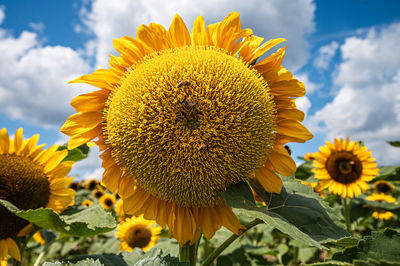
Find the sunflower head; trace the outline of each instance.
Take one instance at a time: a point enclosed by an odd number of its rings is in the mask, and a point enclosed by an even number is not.
[[[384,180],[380,180],[375,182],[373,187],[376,192],[376,193],[380,193],[391,194],[393,192],[394,186],[389,182]]]
[[[85,185],[85,188],[91,190],[93,190],[98,186],[99,182],[99,181],[95,179],[90,179],[92,180],[88,180]]]
[[[104,194],[104,191],[102,187],[101,186],[97,186],[95,190],[94,188],[93,195],[96,199],[100,199]]]
[[[82,182],[79,182],[75,181],[77,182],[72,182],[69,187],[74,190],[76,191],[80,190],[83,186],[82,187]]]
[[[202,16],[196,19],[191,33],[177,14],[168,30],[157,24],[141,25],[137,31],[136,38],[126,37],[114,40],[114,46],[120,53],[119,57],[111,56],[110,69],[101,69],[72,81],[96,85],[100,90],[77,97],[70,103],[78,112],[70,117],[60,131],[70,136],[69,149],[94,140],[102,152],[101,156],[105,170],[102,181],[110,191],[119,193],[124,201],[125,212],[137,216],[143,214],[148,219],[154,219],[162,226],[169,226],[169,230],[180,243],[193,242],[203,233],[209,239],[222,225],[238,234],[242,227],[230,208],[226,206],[221,195],[231,185],[243,180],[256,179],[270,192],[280,193],[282,182],[276,172],[288,176],[295,172],[296,166],[284,144],[291,142],[304,142],[313,137],[301,123],[305,115],[295,107],[294,99],[305,94],[304,84],[293,78],[292,74],[281,65],[286,48],[279,48],[276,53],[256,62],[262,55],[285,39],[275,39],[263,43],[263,38],[254,36],[251,29],[242,29],[238,13],[232,13],[222,21],[206,27]],[[183,220],[189,220],[186,231],[181,225]],[[210,217],[216,218],[210,223]]]
[[[114,195],[110,194],[105,194],[99,198],[99,204],[101,204],[105,210],[111,210],[113,208],[116,201],[116,199]]]
[[[84,206],[88,207],[92,206],[93,202],[90,200],[84,200],[81,205]]]
[[[379,172],[375,159],[371,157],[371,152],[367,150],[367,147],[361,147],[359,142],[349,141],[349,139],[344,140],[335,138],[334,143],[327,141],[325,146],[321,146],[319,149],[320,151],[313,154],[314,159],[313,166],[315,167],[313,170],[316,178],[320,179],[319,183],[321,184],[322,188],[328,188],[330,192],[341,195],[345,198],[352,198],[361,194],[361,192],[369,189],[367,182],[371,181]]]
[[[120,245],[120,249],[124,251],[131,251],[135,248],[139,248],[145,251],[149,250],[152,247],[157,244],[157,241],[161,232],[161,227],[157,225],[154,221],[146,220],[141,216],[139,217],[134,217],[128,218],[120,224],[117,228],[116,236],[122,241]]]
[[[37,146],[39,135],[23,140],[22,135],[22,129],[18,129],[13,140],[9,138],[7,130],[4,128],[0,130],[0,199],[7,200],[22,210],[35,209],[42,207],[50,208],[59,212],[72,205],[75,191],[68,187],[73,179],[64,177],[72,167],[73,162],[61,162],[67,155],[67,150],[58,151],[58,145],[54,145],[46,150],[43,150],[44,145]],[[4,206],[0,206],[0,216],[2,220],[0,224],[0,250],[8,250],[12,256],[19,254],[18,248],[15,250],[15,243],[11,238],[25,233],[29,223],[8,211]]]

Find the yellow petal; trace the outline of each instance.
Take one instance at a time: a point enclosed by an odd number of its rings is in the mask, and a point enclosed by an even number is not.
[[[198,16],[195,20],[193,24],[193,28],[191,32],[191,36],[193,44],[196,45],[208,45],[209,43],[207,38],[207,34],[206,32],[204,19],[202,16]]]
[[[175,42],[176,47],[187,46],[191,45],[191,38],[188,30],[181,17],[177,14],[176,14],[169,28],[169,32],[173,41]]]
[[[109,69],[99,69],[88,75],[84,75],[76,79],[69,82],[70,83],[86,83],[93,86],[111,91],[115,89],[115,84],[122,78],[119,76],[111,70]]]
[[[266,191],[278,194],[280,193],[283,186],[282,180],[272,170],[266,167],[261,167],[256,175],[256,177],[257,181],[261,184]]]
[[[2,128],[0,131],[0,154],[3,153],[8,153],[9,151],[9,138],[8,133],[6,128]]]
[[[14,258],[19,261],[21,261],[21,255],[18,247],[14,240],[10,238],[7,238],[6,240],[8,247],[8,253]]]
[[[314,136],[308,131],[309,130],[297,121],[296,120],[292,120],[286,119],[288,120],[283,120],[279,122],[278,127],[278,133],[280,133],[288,136],[290,137],[294,137],[303,140],[302,142],[306,142],[304,141],[309,140]]]
[[[278,95],[294,97],[299,97],[304,96],[305,92],[305,87],[303,83],[295,79],[291,79],[293,80],[285,81],[280,81],[269,84],[270,89],[270,93],[273,95]]]
[[[22,145],[23,139],[23,130],[24,129],[20,128],[16,131],[14,138],[14,149],[15,153],[17,153],[18,154]]]
[[[57,167],[61,162],[68,154],[68,150],[64,150],[54,153],[54,155],[45,163],[44,172],[44,173],[48,173]]]
[[[296,170],[296,165],[294,161],[290,156],[284,147],[280,146],[276,146],[271,152],[269,157],[268,159],[271,163],[275,170],[282,175],[287,176],[293,175]]]
[[[251,62],[256,59],[258,58],[270,49],[276,45],[285,41],[287,40],[283,38],[275,38],[277,39],[272,39],[268,41],[259,47],[254,51],[252,57],[247,61]]]
[[[100,91],[90,92],[92,93],[83,94],[74,98],[71,102],[71,106],[78,112],[92,112],[101,111],[103,110],[108,97],[108,93],[107,92],[103,90],[98,90]]]

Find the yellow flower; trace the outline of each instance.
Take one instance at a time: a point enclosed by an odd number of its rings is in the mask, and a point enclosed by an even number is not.
[[[352,198],[358,196],[364,191],[369,189],[369,185],[366,183],[372,180],[379,172],[375,159],[371,157],[371,152],[367,151],[367,147],[360,147],[358,142],[340,139],[335,138],[334,143],[327,141],[325,146],[318,147],[320,151],[313,154],[315,159],[313,163],[315,176],[319,181],[322,188],[328,188],[330,192],[340,195],[345,198]]]
[[[101,156],[105,170],[102,181],[110,191],[119,193],[124,202],[125,213],[137,216],[143,214],[146,219],[154,220],[163,227],[169,226],[169,231],[182,245],[187,242],[194,243],[201,233],[210,239],[222,225],[238,235],[243,227],[230,208],[225,203],[221,195],[227,187],[240,181],[255,178],[270,192],[279,193],[283,184],[276,172],[287,176],[295,173],[296,165],[284,147],[287,142],[304,142],[312,138],[312,134],[301,124],[305,114],[296,108],[295,97],[303,96],[305,92],[304,84],[293,78],[292,74],[281,65],[286,47],[278,49],[276,53],[256,62],[258,58],[285,39],[273,39],[262,44],[263,38],[254,36],[251,29],[242,29],[238,13],[231,13],[221,22],[205,27],[204,19],[199,15],[190,34],[180,16],[176,15],[168,31],[158,24],[143,25],[138,28],[136,38],[126,37],[114,40],[114,46],[121,55],[110,58],[110,69],[101,69],[72,81],[74,83],[87,83],[101,89],[77,97],[70,102],[77,112],[69,117],[61,131],[70,136],[69,149],[98,138],[95,142],[102,152]]]
[[[307,153],[304,155],[304,159],[307,161],[309,161],[314,160],[313,154],[311,153]]]
[[[7,130],[4,128],[0,130],[0,198],[10,202],[22,210],[35,209],[42,207],[50,208],[57,212],[61,212],[73,203],[75,191],[67,187],[72,183],[72,178],[65,178],[75,162],[61,162],[67,155],[67,150],[57,151],[58,145],[52,146],[46,150],[42,150],[45,144],[37,146],[39,135],[35,135],[30,138],[23,140],[23,132],[22,128],[18,129],[15,134],[14,140],[9,138]],[[1,219],[0,228],[0,264],[4,266],[7,262],[7,255],[9,254],[16,259],[20,261],[20,253],[16,244],[12,238],[18,236],[23,236],[30,231],[31,225],[25,220],[18,217],[7,210],[4,206],[0,206],[0,215]]]
[[[90,190],[94,190],[97,186],[99,183],[99,181],[95,179],[90,179],[92,180],[87,181],[85,185],[85,188]]]
[[[385,195],[384,193],[380,193],[376,194],[373,194],[367,197],[366,200],[381,202],[395,203],[396,205],[396,199],[393,197],[389,195]],[[375,209],[374,213],[373,211],[373,217],[377,219],[383,220],[387,220],[391,219],[394,215],[392,212],[378,209]]]
[[[99,198],[99,204],[101,204],[105,210],[111,210],[113,208],[116,201],[116,199],[114,195],[110,194],[105,194]]]
[[[83,186],[82,187],[82,182],[72,182],[69,187],[72,189],[74,189],[76,191],[80,190]]]
[[[98,185],[96,189],[93,192],[93,196],[98,199],[102,197],[104,195],[104,191],[102,187]]]
[[[46,243],[46,242],[40,231],[36,232],[33,236],[33,239],[38,243],[42,245],[45,245]]]
[[[384,180],[379,180],[381,181],[376,181],[374,184],[374,188],[377,193],[389,193],[389,194],[393,192],[394,186],[390,183]]]
[[[93,204],[91,200],[84,200],[81,205],[89,207],[93,205],[91,204]]]
[[[122,240],[120,246],[120,250],[125,251],[131,252],[135,247],[140,248],[144,251],[146,251],[157,244],[157,241],[162,228],[157,225],[155,221],[146,220],[141,216],[136,218],[134,217],[128,218],[124,221],[119,224],[117,228],[116,236]]]

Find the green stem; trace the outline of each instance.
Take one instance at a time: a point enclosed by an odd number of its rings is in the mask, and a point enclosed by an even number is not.
[[[204,238],[204,257],[208,257],[208,256],[210,253],[210,242],[206,237],[202,237]]]
[[[343,198],[344,211],[346,224],[347,231],[351,234],[352,234],[351,228],[350,217],[350,209],[351,199],[349,203],[346,198]]]
[[[202,266],[206,266],[211,265],[214,260],[233,242],[239,237],[241,236],[234,234],[230,237],[209,255],[202,264]],[[245,225],[246,229],[242,231],[242,234],[251,228],[259,224],[263,223],[263,221],[257,218],[256,219],[249,223]]]
[[[189,262],[190,266],[195,266],[197,261],[197,252],[200,240],[201,240],[201,236],[193,245],[190,245],[190,243],[186,243],[185,245],[179,247],[179,261],[182,262]]]
[[[38,266],[41,260],[45,254],[45,252],[44,251],[40,253],[33,266]]]

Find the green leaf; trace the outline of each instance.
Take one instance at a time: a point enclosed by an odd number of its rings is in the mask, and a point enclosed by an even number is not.
[[[53,263],[49,262],[46,262],[41,265],[45,266],[64,266],[62,265],[69,266],[100,266],[104,265],[99,260],[87,259],[85,260],[83,260],[76,263],[65,263],[57,262]]]
[[[334,261],[330,260],[332,261],[319,262],[310,264],[305,264],[308,266],[348,266],[353,265],[345,262],[338,261]]]
[[[81,255],[77,256],[70,260],[68,261],[71,263],[78,263],[84,261],[91,260],[95,260],[100,262],[105,266],[122,266],[135,265],[133,264],[127,264],[127,263],[121,253],[117,255],[115,254],[96,254],[94,255]],[[135,253],[136,248],[135,250],[131,253]],[[71,264],[74,265],[76,264]]]
[[[67,211],[60,215],[55,212],[51,209],[45,208],[41,208],[34,210],[25,210],[27,211],[20,210],[10,202],[4,200],[0,200],[0,204],[6,207],[9,211],[22,218],[42,228],[57,231],[64,235],[79,236],[91,236],[107,232],[113,230],[116,226],[115,220],[111,214],[106,212],[100,205],[93,207],[81,209],[77,207],[75,212]]]
[[[301,231],[295,226],[279,215],[273,212],[264,209],[258,208],[254,202],[254,198],[252,197],[250,187],[244,182],[240,182],[236,184],[229,187],[222,195],[228,205],[236,209],[240,213],[247,215],[254,218],[258,218],[265,222],[266,224],[279,230],[295,239],[302,241],[308,245],[323,248],[319,243],[306,234]]]
[[[311,187],[301,184],[301,182],[292,178],[282,177],[284,186],[280,194],[268,193],[257,183],[252,183],[252,187],[262,199],[266,202],[269,211],[276,214],[298,228],[314,240],[320,242],[325,242],[338,239],[349,236],[340,221],[339,215],[316,193],[315,193]]]
[[[233,252],[229,254],[221,256],[218,257],[216,266],[240,265],[249,265],[255,266],[260,265],[264,265],[267,263],[266,259],[262,256],[249,253],[245,252],[248,251],[243,247],[239,247],[241,248],[238,248]]]
[[[358,243],[359,241],[360,240],[352,237],[344,237],[346,238],[342,238],[335,241],[331,241],[324,244],[326,246],[330,248],[341,248],[341,249],[349,247],[356,246]]]
[[[386,141],[387,143],[394,147],[396,147],[400,148],[400,141]]]
[[[347,262],[351,262],[355,259],[362,260],[366,260],[370,259],[375,260],[383,260],[396,262],[400,261],[400,232],[394,230],[388,227],[385,231],[374,231],[371,236],[366,236],[364,239],[360,240],[357,246],[344,249],[342,252],[338,252],[333,255],[332,259]]]
[[[298,166],[296,170],[295,175],[296,178],[301,180],[305,180],[307,179],[313,175],[313,173],[311,170],[313,169],[312,164],[314,164],[310,161],[308,161]]]
[[[68,155],[62,160],[65,161],[79,161],[84,159],[88,157],[90,149],[86,144],[84,144],[76,148],[69,150],[68,151]],[[64,144],[57,149],[59,150],[63,150],[67,149],[67,144]]]
[[[398,166],[382,166],[377,168],[379,168],[379,175],[375,177],[374,181],[379,180],[389,180],[387,181],[394,180],[399,180],[400,178],[400,167]]]

